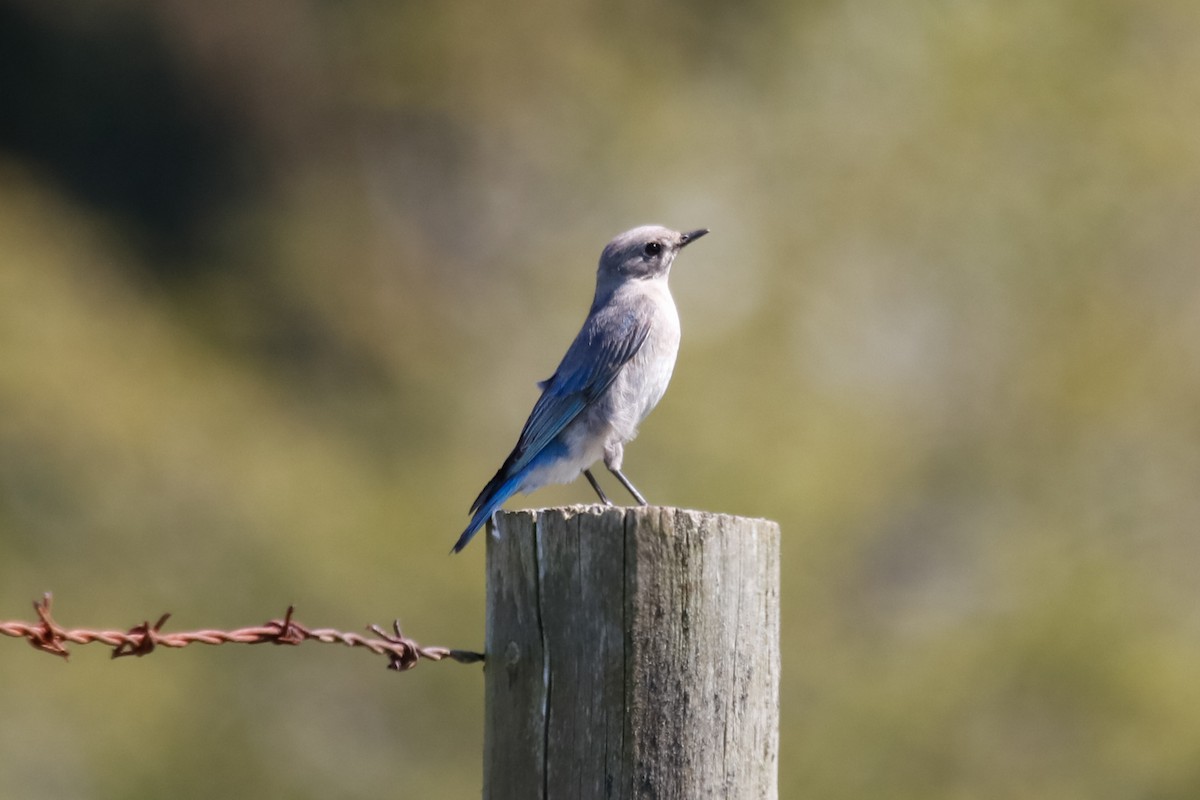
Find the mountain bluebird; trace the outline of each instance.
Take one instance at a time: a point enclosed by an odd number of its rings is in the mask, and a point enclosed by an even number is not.
[[[599,458],[641,505],[647,505],[645,499],[621,471],[624,445],[636,436],[638,426],[663,396],[672,373],[680,339],[679,318],[667,284],[671,265],[682,248],[709,232],[706,228],[684,233],[657,226],[643,226],[620,234],[603,249],[598,266],[595,296],[585,322],[552,377],[538,384],[543,391],[523,428],[515,448],[472,504],[472,519],[452,550],[458,553],[499,506],[517,491],[527,493],[549,484],[570,482],[582,473],[605,505],[612,505],[589,469]]]

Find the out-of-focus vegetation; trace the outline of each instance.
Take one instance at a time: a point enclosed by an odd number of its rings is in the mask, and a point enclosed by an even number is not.
[[[1192,0],[658,3],[123,2],[99,4],[9,0],[0,4],[0,618],[29,617],[28,602],[52,588],[65,625],[122,626],[172,610],[176,627],[253,625],[296,602],[302,622],[343,627],[400,616],[408,633],[425,643],[475,647],[483,640],[483,546],[447,558],[473,496],[507,452],[534,397],[584,315],[599,249],[616,231],[645,222],[714,229],[672,276],[686,334],[674,384],[626,458],[630,475],[655,502],[777,518],[784,530],[783,798],[1197,798],[1200,790],[1200,6]],[[78,648],[69,667],[11,641],[0,643],[0,796],[25,798],[478,796],[483,686],[478,670],[445,663],[400,676],[343,650],[198,649],[112,663],[96,648]],[[540,506],[591,499],[583,482],[523,500]]]

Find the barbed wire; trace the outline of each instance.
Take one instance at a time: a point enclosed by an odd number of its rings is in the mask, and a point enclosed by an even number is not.
[[[438,661],[449,659],[463,663],[475,663],[485,660],[482,653],[438,647],[425,647],[402,634],[399,621],[394,621],[391,634],[377,625],[367,626],[377,639],[329,628],[311,629],[293,620],[293,607],[289,606],[283,618],[271,620],[260,626],[242,628],[228,631],[212,629],[183,632],[162,632],[170,614],[163,614],[153,625],[146,621],[125,631],[113,630],[65,629],[56,623],[51,615],[52,595],[48,592],[33,604],[39,622],[0,621],[0,635],[26,639],[35,649],[65,658],[69,657],[68,643],[83,644],[98,642],[113,648],[112,658],[148,655],[158,647],[179,648],[198,643],[207,645],[272,643],[278,645],[299,645],[307,640],[362,648],[388,657],[388,669],[403,671],[414,668],[420,660]]]

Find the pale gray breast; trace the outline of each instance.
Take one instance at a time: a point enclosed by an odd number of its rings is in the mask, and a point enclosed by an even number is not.
[[[638,425],[660,401],[668,386],[676,360],[680,339],[680,324],[675,306],[664,280],[643,282],[642,290],[654,301],[650,306],[653,310],[650,333],[639,351],[624,368],[614,383],[614,425],[620,437],[627,440],[635,435]]]

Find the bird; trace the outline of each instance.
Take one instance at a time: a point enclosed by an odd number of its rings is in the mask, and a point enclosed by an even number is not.
[[[513,493],[528,493],[549,484],[569,483],[582,474],[605,505],[613,505],[590,470],[599,459],[641,506],[648,502],[621,470],[625,445],[636,436],[638,427],[665,394],[676,360],[680,339],[680,320],[667,284],[671,266],[682,249],[708,233],[706,228],[682,232],[651,224],[620,233],[602,250],[597,269],[595,294],[585,322],[551,377],[538,383],[541,392],[510,454],[470,507],[471,519],[451,551],[460,552],[490,517]]]

